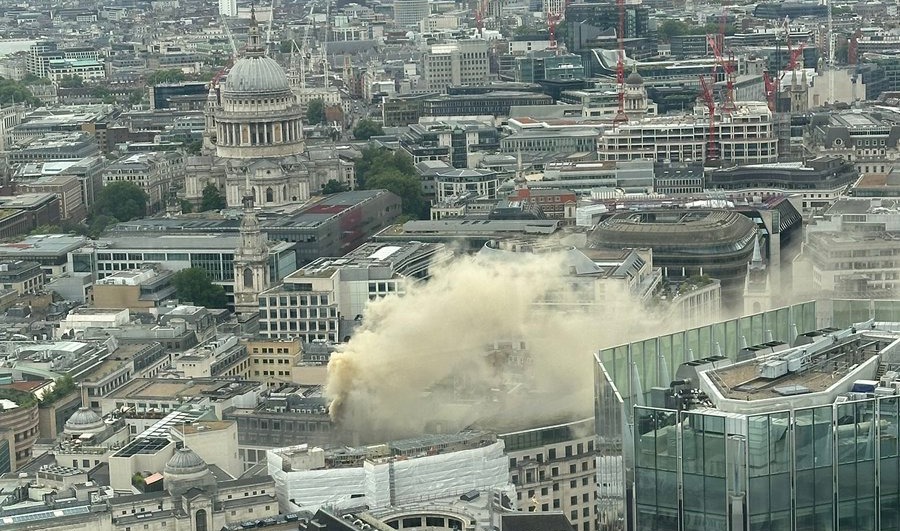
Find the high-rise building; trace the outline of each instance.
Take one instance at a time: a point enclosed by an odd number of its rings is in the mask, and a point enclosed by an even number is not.
[[[425,75],[428,90],[446,92],[448,87],[463,85],[484,85],[489,79],[488,43],[484,40],[472,40],[456,41],[433,45],[424,57]]]
[[[624,485],[624,490],[600,489],[601,520],[613,523],[608,529],[781,529],[785,530],[842,529],[866,530],[897,529],[900,501],[897,492],[897,437],[900,378],[896,356],[898,300],[829,300],[819,299],[601,350],[596,356],[595,393],[599,451],[620,455],[609,466],[609,484]]]
[[[402,27],[411,27],[418,28],[421,21],[427,17],[430,13],[430,9],[428,0],[395,0],[393,5],[394,7],[394,21],[397,26]]]
[[[220,16],[226,16],[233,17],[238,15],[237,2],[236,0],[218,0],[218,7]]]

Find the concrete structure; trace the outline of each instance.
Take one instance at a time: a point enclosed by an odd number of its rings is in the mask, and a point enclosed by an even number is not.
[[[204,378],[245,377],[250,365],[246,347],[238,341],[237,337],[233,335],[223,335],[185,351],[173,358],[172,367],[186,378]]]
[[[259,295],[260,335],[269,338],[298,338],[306,342],[317,340],[345,341],[359,322],[369,301],[392,295],[402,295],[408,282],[413,282],[429,277],[429,269],[449,258],[448,250],[441,244],[410,242],[404,245],[368,244],[341,258],[320,258],[284,278],[281,284]]]
[[[129,182],[138,186],[148,195],[148,213],[158,212],[163,209],[170,194],[170,189],[180,188],[184,178],[184,160],[181,154],[173,152],[150,152],[144,153],[128,154],[112,163],[103,170],[102,179],[104,186],[117,182]]]
[[[679,161],[706,161],[709,141],[709,117],[702,108],[696,107],[695,113],[676,117],[662,116],[621,124],[617,127],[605,129],[597,141],[597,149],[600,161],[648,159],[658,162]],[[716,130],[718,158],[740,164],[768,163],[777,161],[777,138],[774,132],[772,114],[764,103],[750,102],[739,102],[737,111],[717,118]]]
[[[171,284],[173,272],[148,267],[137,270],[120,271],[95,281],[92,293],[93,305],[97,308],[122,308],[127,309],[132,313],[145,313],[156,314],[158,309],[167,300],[176,297],[175,288]]]
[[[15,261],[0,261],[0,288],[15,290],[20,296],[28,294],[34,294],[41,290],[44,283],[45,277],[44,273],[39,264],[35,262],[17,260]]]
[[[723,302],[726,306],[740,303],[746,275],[758,229],[750,219],[736,212],[721,210],[689,210],[675,209],[616,214],[598,224],[589,237],[592,248],[617,250],[623,247],[652,248],[655,264],[663,268],[664,275],[679,278],[708,275],[721,281]]]
[[[868,199],[842,199],[821,213],[821,217],[808,227],[802,254],[803,261],[797,264],[798,274],[809,273],[812,284],[809,288],[821,293],[832,294],[839,297],[862,298],[876,297],[894,293],[900,282],[895,257],[900,251],[896,237],[900,230],[897,220],[897,206],[894,200]]]
[[[441,44],[432,45],[429,50],[424,56],[424,70],[425,80],[428,90],[446,92],[449,86],[470,85],[480,86],[485,84],[489,78],[488,43],[483,40],[460,40]]]
[[[250,367],[247,372],[247,376],[262,381],[269,388],[275,388],[294,381],[293,374],[295,367],[300,364],[303,353],[302,344],[299,339],[278,340],[268,339],[254,339],[245,340],[246,349],[249,355],[249,361]]]
[[[24,193],[53,193],[59,198],[61,218],[78,222],[86,218],[87,212],[83,199],[82,185],[77,177],[67,175],[41,177],[32,181],[17,183],[17,189]]]
[[[420,24],[430,13],[430,8],[428,0],[396,0],[393,5],[393,17],[395,25],[402,28],[418,28]]]
[[[594,434],[594,418],[502,434],[497,437],[504,442],[505,452],[509,460],[510,481],[516,488],[516,503],[520,510],[532,513],[549,513],[562,512],[576,531],[592,531],[596,529],[597,509],[595,498],[597,475]]]

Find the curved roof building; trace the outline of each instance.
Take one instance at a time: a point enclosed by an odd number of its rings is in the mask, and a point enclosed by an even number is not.
[[[748,264],[751,258],[758,229],[753,221],[738,212],[721,210],[660,209],[617,214],[599,223],[589,236],[590,247],[599,249],[652,248],[655,265],[662,267],[665,275],[672,277],[687,277],[703,274],[721,280],[723,301],[727,304],[737,304],[742,292]]]
[[[81,407],[73,413],[71,417],[65,422],[64,429],[64,433],[68,435],[77,436],[90,433],[98,433],[103,430],[106,426],[101,416],[91,409],[87,407]]]

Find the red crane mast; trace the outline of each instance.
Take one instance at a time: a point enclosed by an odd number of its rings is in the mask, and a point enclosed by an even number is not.
[[[709,117],[709,124],[706,155],[706,161],[710,161],[719,160],[718,151],[715,116],[716,104],[712,88],[714,77],[709,82],[702,74],[699,78],[701,86],[700,95],[707,108]]]
[[[625,110],[625,89],[624,40],[625,18],[625,0],[617,0],[617,4],[619,20],[617,35],[618,40],[617,63],[616,71],[617,85],[618,109],[617,115],[613,119],[614,123],[628,122],[628,119]]]

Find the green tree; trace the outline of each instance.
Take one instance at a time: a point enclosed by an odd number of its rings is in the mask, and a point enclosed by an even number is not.
[[[212,210],[220,210],[226,207],[226,202],[224,197],[214,183],[208,183],[202,191],[200,210],[202,212]]]
[[[662,42],[668,43],[673,36],[688,34],[690,30],[690,26],[686,23],[682,21],[673,19],[669,19],[662,22],[658,27],[657,31],[659,40]]]
[[[369,119],[361,119],[354,128],[353,131],[354,138],[358,140],[367,140],[374,136],[379,136],[384,134],[383,128],[379,123]]]
[[[363,149],[361,159],[356,162],[358,189],[386,189],[396,194],[401,198],[404,214],[412,218],[421,218],[428,215],[427,205],[422,196],[421,183],[410,158],[399,152],[393,152],[385,148],[371,146]]]
[[[40,404],[43,406],[47,406],[51,405],[60,399],[68,395],[76,390],[77,386],[72,377],[72,376],[67,375],[55,380],[55,384],[53,390],[43,395],[40,400]]]
[[[213,284],[207,272],[200,268],[187,268],[175,273],[172,278],[172,283],[176,290],[179,300],[189,302],[209,308],[226,308],[227,298],[223,286]]]
[[[106,185],[101,189],[94,206],[94,214],[110,216],[119,221],[127,221],[145,216],[148,202],[147,194],[138,186],[129,182],[120,181]]]
[[[307,107],[306,118],[308,125],[316,125],[324,123],[326,119],[325,112],[325,107],[324,100],[320,98],[317,98],[310,101]]]
[[[186,77],[184,73],[176,69],[166,69],[162,70],[157,70],[146,76],[145,80],[147,85],[154,85],[164,83],[176,83],[185,81]]]
[[[117,220],[110,216],[102,214],[95,214],[88,219],[87,232],[87,236],[93,239],[99,238],[106,229],[106,228],[115,223]]]
[[[330,179],[329,181],[322,186],[322,193],[326,195],[331,194],[347,191],[347,187],[340,182],[334,179]]]
[[[194,206],[190,201],[183,199],[181,201],[180,199],[180,204],[181,210],[183,214],[188,214],[192,213],[194,209]]]
[[[84,82],[82,78],[76,75],[72,76],[67,75],[60,79],[59,83],[59,87],[64,88],[79,88],[84,86]]]
[[[23,102],[31,106],[41,106],[41,101],[32,94],[25,84],[13,80],[0,77],[0,105],[7,105],[13,103],[19,103]]]
[[[202,140],[194,140],[183,143],[183,148],[187,154],[196,155],[200,155],[202,148]]]

